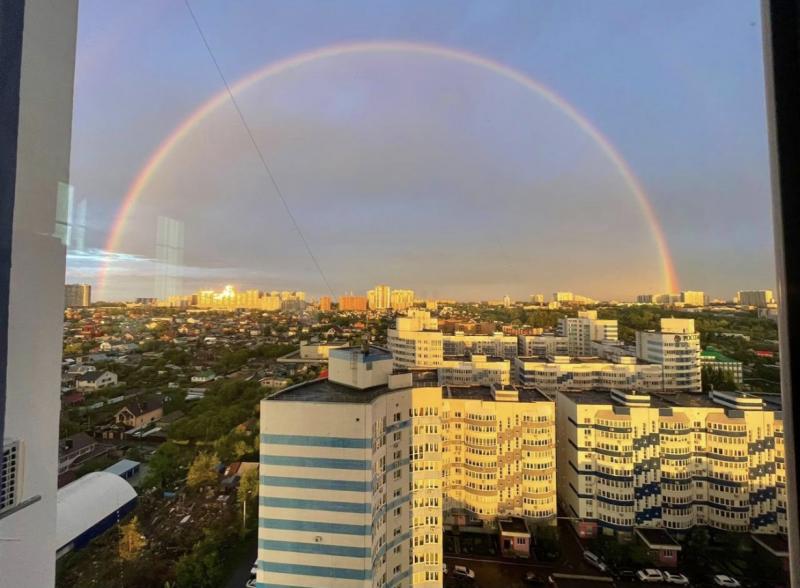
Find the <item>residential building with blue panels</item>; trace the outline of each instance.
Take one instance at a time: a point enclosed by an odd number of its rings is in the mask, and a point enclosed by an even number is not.
[[[438,424],[442,393],[434,378],[430,386],[412,386],[412,373],[392,375],[392,355],[374,347],[365,352],[359,348],[332,349],[329,360],[329,377],[285,389],[262,401],[261,422],[258,586],[273,588],[279,586],[349,588],[359,587],[442,586],[442,539],[441,433]]]
[[[782,415],[780,406],[770,399],[741,393],[715,391],[708,394],[651,394],[611,390],[560,392],[557,396],[557,464],[559,501],[581,536],[593,536],[598,532],[631,532],[638,527],[658,527],[681,533],[698,524],[735,532],[772,533],[785,532],[785,473],[783,469]]]

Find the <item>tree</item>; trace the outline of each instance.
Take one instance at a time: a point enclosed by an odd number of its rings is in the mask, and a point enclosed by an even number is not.
[[[165,488],[176,481],[180,477],[181,455],[181,449],[173,442],[169,441],[161,445],[148,463],[148,477],[143,486],[150,487]]]
[[[253,500],[258,496],[259,478],[259,473],[258,468],[254,468],[245,472],[240,479],[237,491],[237,498],[240,504],[248,499]]]
[[[702,390],[706,392],[712,389],[722,391],[732,391],[738,389],[731,373],[720,369],[708,367],[702,368]]]
[[[146,544],[145,538],[140,533],[138,517],[134,516],[129,522],[120,527],[121,535],[119,543],[119,555],[123,560],[130,561],[137,559],[144,548]]]
[[[183,556],[178,560],[176,568],[176,587],[181,588],[215,588],[222,584],[224,567],[219,544],[210,537],[206,537],[196,544],[190,553]]]
[[[196,457],[189,468],[187,480],[187,486],[194,489],[197,489],[217,482],[218,477],[216,467],[219,462],[218,456],[214,453],[201,452]]]

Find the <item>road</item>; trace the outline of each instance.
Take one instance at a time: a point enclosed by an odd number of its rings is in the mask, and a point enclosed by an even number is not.
[[[241,558],[237,563],[224,588],[244,588],[246,583],[249,578],[251,568],[257,556],[257,539],[253,538],[252,542],[248,545]]]

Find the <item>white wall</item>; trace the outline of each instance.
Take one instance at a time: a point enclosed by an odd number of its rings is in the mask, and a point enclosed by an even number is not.
[[[21,77],[18,151],[10,292],[6,415],[4,436],[23,441],[24,476],[20,496],[22,500],[39,495],[41,500],[0,520],[0,585],[18,588],[47,588],[55,583],[57,459],[61,347],[64,291],[65,248],[53,235],[59,183],[68,184],[74,65],[77,22],[77,0],[26,0]]]

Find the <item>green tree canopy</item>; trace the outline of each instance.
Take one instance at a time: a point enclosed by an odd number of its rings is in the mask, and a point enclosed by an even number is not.
[[[198,489],[216,483],[218,478],[216,467],[219,462],[218,456],[214,453],[200,452],[195,458],[189,469],[187,479],[187,487],[194,489]]]

